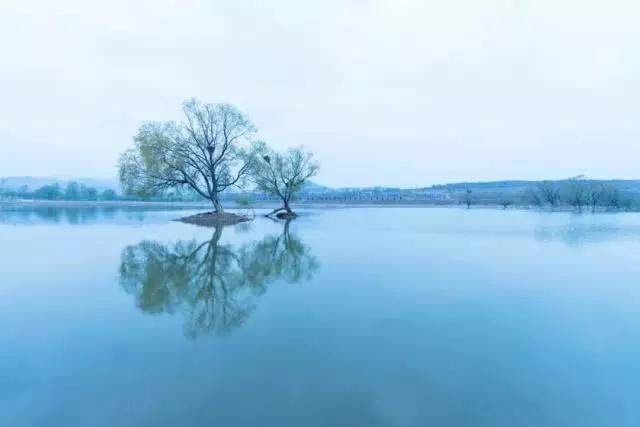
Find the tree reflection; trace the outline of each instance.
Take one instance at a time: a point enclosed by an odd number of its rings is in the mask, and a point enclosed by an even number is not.
[[[318,268],[318,262],[305,244],[289,231],[288,222],[280,235],[270,235],[261,240],[238,247],[220,243],[223,227],[216,228],[211,239],[203,242],[192,240],[168,244],[152,241],[143,241],[139,244],[126,247],[121,254],[120,283],[124,290],[135,297],[137,306],[146,313],[184,313],[187,317],[185,331],[188,336],[195,337],[205,333],[225,333],[241,325],[251,314],[255,308],[255,299],[264,292],[271,283],[281,280],[291,283],[297,283],[310,279]]]

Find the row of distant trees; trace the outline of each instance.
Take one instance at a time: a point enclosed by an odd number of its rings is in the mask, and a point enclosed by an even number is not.
[[[109,201],[118,199],[118,195],[113,189],[107,189],[100,191],[96,188],[75,182],[70,182],[64,187],[57,183],[42,186],[36,189],[32,190],[26,185],[14,190],[6,189],[0,189],[0,196],[9,198],[28,199],[53,200],[95,201],[100,200],[105,200]]]
[[[615,210],[632,208],[638,204],[637,197],[623,191],[614,183],[585,179],[581,177],[577,177],[566,180],[558,181],[541,181],[537,186],[528,188],[523,192],[512,194],[505,194],[489,198],[479,193],[475,193],[469,189],[460,194],[458,200],[469,208],[474,204],[480,203],[487,204],[499,204],[505,208],[511,205],[519,205],[554,208],[571,207],[577,210],[588,208],[593,210],[602,209],[610,209]]]
[[[631,207],[635,202],[629,195],[625,195],[616,185],[578,178],[573,178],[563,182],[544,181],[535,189],[528,191],[526,195],[530,204],[537,206],[547,205],[552,208],[562,206],[570,206],[579,210],[586,207],[594,209],[601,207],[616,209],[627,208]]]

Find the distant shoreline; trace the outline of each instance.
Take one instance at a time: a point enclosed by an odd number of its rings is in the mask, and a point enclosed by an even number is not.
[[[402,201],[356,202],[332,201],[312,202],[305,201],[293,204],[299,209],[311,208],[318,209],[363,208],[443,208],[468,210],[486,209],[549,212],[580,212],[571,207],[561,206],[552,209],[548,207],[538,207],[513,204],[504,209],[501,205],[491,204],[481,204],[473,205],[468,209],[464,204],[417,201]],[[188,202],[180,201],[176,202],[160,201],[80,201],[58,200],[14,200],[0,199],[0,208],[15,207],[83,208],[135,208],[180,209],[201,209],[206,212],[212,208],[208,202]],[[272,209],[278,205],[274,202],[257,202],[248,209]],[[594,213],[640,212],[640,209],[627,209],[613,210],[599,207]],[[231,210],[238,210],[247,209],[247,206],[241,206],[231,200],[224,206]],[[590,214],[591,208],[584,207],[581,212]]]

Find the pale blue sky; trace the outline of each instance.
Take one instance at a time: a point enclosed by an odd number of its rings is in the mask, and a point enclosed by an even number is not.
[[[556,0],[384,0],[268,1],[2,0],[0,7],[0,148],[0,176],[18,175],[114,177],[117,154],[129,146],[139,124],[145,120],[178,119],[181,100],[193,96],[209,102],[232,102],[249,115],[259,129],[261,138],[279,148],[302,144],[315,151],[324,168],[317,181],[331,185],[383,185],[414,186],[468,180],[559,178],[580,174],[596,177],[640,178],[640,125],[638,104],[640,97],[640,41],[636,24],[640,21],[640,8],[634,1]]]

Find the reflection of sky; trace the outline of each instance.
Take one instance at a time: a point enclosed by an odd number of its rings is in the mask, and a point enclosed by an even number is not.
[[[112,224],[120,224],[161,222],[186,216],[207,209],[203,208],[197,211],[192,208],[178,207],[174,208],[160,207],[122,207],[104,206],[74,207],[13,205],[15,206],[0,206],[0,223],[19,225],[49,224],[65,224],[70,225],[107,223]]]
[[[511,210],[507,211],[488,209],[473,209],[469,211],[455,208],[426,208],[430,214],[429,222],[415,225],[420,229],[428,233],[506,238],[517,238],[528,239],[532,237],[540,241],[554,241],[558,240],[570,245],[604,242],[617,239],[640,239],[640,216],[635,213],[581,213],[530,211]],[[14,206],[0,208],[0,223],[20,225],[47,224],[66,224],[70,225],[107,223],[124,225],[134,223],[162,223],[201,211],[178,207],[173,209],[142,207],[70,207],[60,208],[52,207]],[[410,208],[403,210],[398,210],[351,208],[355,215],[359,213],[369,221],[384,216],[389,218],[380,227],[397,229],[402,224],[403,216],[413,219],[417,213],[424,212],[422,208]],[[248,232],[252,226],[251,222],[235,226],[237,233]],[[315,212],[302,210],[302,219]]]
[[[420,227],[426,232],[445,235],[450,235],[507,239],[529,239],[534,238],[539,241],[561,241],[570,245],[604,242],[620,239],[640,240],[640,215],[636,213],[579,213],[511,210],[512,211],[501,211],[497,209],[485,209],[467,210],[444,208],[434,210],[432,215]],[[401,224],[402,219],[393,219]]]
[[[185,316],[185,334],[192,338],[208,334],[227,334],[241,326],[253,313],[259,297],[276,282],[285,282],[291,284],[301,284],[311,279],[318,268],[318,264],[310,249],[290,231],[290,223],[281,222],[281,231],[238,246],[225,243],[222,237],[226,229],[233,229],[240,233],[248,233],[252,228],[245,225],[209,227],[213,235],[205,240],[181,240],[170,243],[152,240],[144,240],[135,245],[126,246],[122,252],[119,272],[121,288],[134,297],[137,307],[148,314],[174,314],[179,311]]]
[[[568,244],[577,246],[588,243],[603,243],[611,240],[620,239],[631,239],[640,240],[640,226],[626,226],[599,224],[587,224],[580,223],[576,224],[568,224],[564,226],[554,227],[542,226],[536,229],[535,234],[536,238],[542,240],[561,240]]]
[[[273,286],[261,295],[250,317],[230,334],[188,341],[183,336],[184,317],[143,314],[118,282],[123,248],[151,240],[171,246],[179,241],[211,239],[211,229],[172,222],[149,213],[150,222],[113,224],[107,221],[84,226],[52,223],[16,227],[0,222],[0,419],[12,425],[101,425],[176,426],[204,425],[255,426],[298,425],[320,427],[329,425],[408,426],[442,425],[456,427],[534,426],[637,427],[639,419],[640,323],[638,241],[614,238],[601,244],[583,244],[579,250],[560,241],[535,239],[536,228],[561,230],[569,224],[628,230],[640,224],[640,218],[633,214],[582,216],[519,211],[448,209],[336,209],[311,211],[291,223],[292,231],[312,250],[322,267],[304,286]],[[282,224],[257,217],[249,229],[225,228],[222,242],[237,247],[281,232]]]

